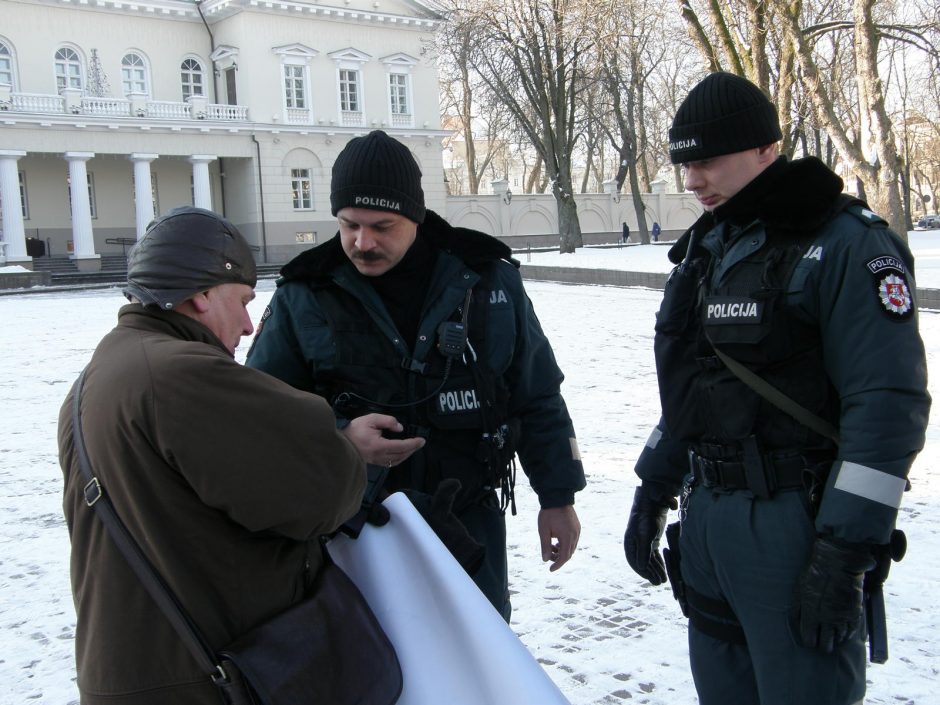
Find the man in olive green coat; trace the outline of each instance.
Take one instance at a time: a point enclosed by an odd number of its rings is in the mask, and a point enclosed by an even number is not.
[[[405,441],[384,440],[375,426],[395,420],[374,415],[355,446],[336,426],[332,411],[325,401],[235,362],[234,351],[241,337],[254,330],[245,306],[254,297],[255,267],[249,246],[233,225],[209,211],[182,207],[153,223],[131,255],[126,293],[133,303],[120,309],[118,324],[99,344],[87,368],[81,404],[84,438],[92,467],[126,527],[215,650],[303,598],[324,561],[318,536],[333,531],[359,508],[365,483],[364,462],[383,458]],[[218,705],[219,694],[127,563],[99,517],[85,502],[73,433],[71,392],[58,419],[60,460],[65,478],[64,509],[72,541],[71,578],[77,616],[76,655],[79,688],[83,705]]]

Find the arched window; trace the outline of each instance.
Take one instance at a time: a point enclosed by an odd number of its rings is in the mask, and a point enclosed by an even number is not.
[[[83,84],[82,63],[78,54],[74,49],[67,47],[63,47],[58,50],[55,55],[55,69],[57,89],[72,88],[83,89]]]
[[[125,94],[136,93],[147,94],[147,72],[146,65],[142,57],[135,53],[128,53],[122,59],[122,87]]]
[[[0,85],[7,85],[14,89],[14,64],[13,53],[9,46],[0,40]]]
[[[191,96],[200,96],[204,95],[204,74],[202,65],[198,60],[191,58],[187,58],[182,61],[180,68],[180,75],[183,101],[187,100]]]

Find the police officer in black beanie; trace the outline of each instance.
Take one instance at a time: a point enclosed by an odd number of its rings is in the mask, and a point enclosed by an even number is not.
[[[729,73],[712,73],[695,86],[680,106],[668,135],[671,160],[684,169],[686,189],[694,193],[705,211],[668,253],[677,267],[667,285],[654,330],[662,416],[635,466],[639,479],[623,542],[628,565],[655,586],[670,580],[688,618],[692,674],[702,705],[847,705],[861,702],[865,692],[866,638],[863,586],[869,589],[876,558],[884,563],[911,463],[923,444],[929,408],[924,347],[918,332],[913,259],[906,245],[864,202],[842,193],[843,181],[815,157],[791,161],[776,152],[781,133],[775,107],[755,84]],[[665,564],[659,549],[669,510],[678,508],[681,523],[669,527]]]
[[[540,501],[538,527],[543,557],[553,571],[568,562],[576,548],[580,530],[573,497],[586,484],[572,424],[559,388],[563,377],[523,287],[517,264],[505,244],[481,232],[453,227],[425,206],[420,169],[408,147],[380,130],[351,140],[338,156],[332,168],[331,207],[340,228],[335,238],[300,255],[285,266],[246,363],[330,400],[341,424],[371,411],[395,416],[400,425],[390,430],[416,444],[413,454],[390,453],[385,464],[394,467],[385,481],[386,491],[406,490],[418,506],[430,507],[431,514],[453,516],[481,551],[461,550],[457,556],[491,603],[508,622],[510,614],[504,511],[514,507],[515,453]]]

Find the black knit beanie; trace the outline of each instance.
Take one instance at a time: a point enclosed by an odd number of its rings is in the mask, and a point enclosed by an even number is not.
[[[726,72],[717,72],[709,75],[694,87],[679,107],[669,132],[669,151],[672,164],[681,164],[738,152],[780,141],[782,135],[776,109],[766,95],[755,85],[746,79]]]
[[[129,298],[133,297],[146,306],[156,306],[168,310],[201,292],[226,283],[240,283],[254,287],[257,281],[256,264],[249,244],[234,225],[216,213],[196,207],[179,207],[150,223],[145,234],[132,249],[128,261],[127,285],[122,292]]]
[[[337,158],[332,168],[331,191],[331,212],[335,216],[339,210],[348,207],[396,212],[419,224],[424,221],[426,211],[421,183],[421,172],[410,150],[402,143],[390,137],[384,131],[376,130],[363,137],[358,137],[348,142]]]

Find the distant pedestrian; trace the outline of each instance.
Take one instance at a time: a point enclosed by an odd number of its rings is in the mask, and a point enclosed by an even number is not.
[[[630,235],[630,230],[629,226],[626,222],[622,222],[622,241],[624,244],[628,242]]]
[[[658,242],[659,236],[661,232],[661,228],[658,222],[654,222],[653,224],[651,233],[653,242]]]

